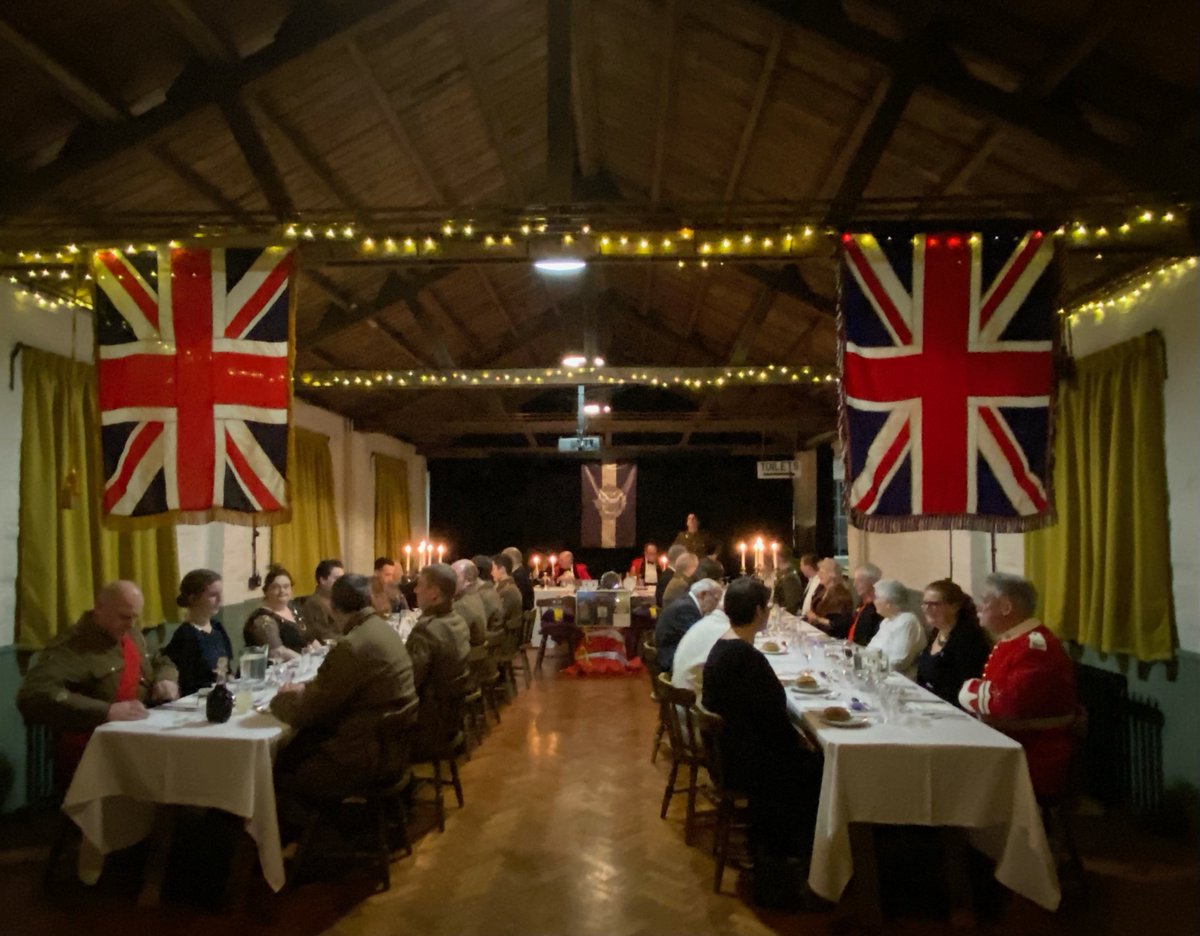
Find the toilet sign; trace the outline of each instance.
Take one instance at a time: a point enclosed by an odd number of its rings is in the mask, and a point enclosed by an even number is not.
[[[759,460],[757,464],[757,476],[758,480],[769,479],[789,479],[798,474],[798,463],[794,460]]]

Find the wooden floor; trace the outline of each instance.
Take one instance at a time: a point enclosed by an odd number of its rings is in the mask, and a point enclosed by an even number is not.
[[[548,672],[503,712],[503,721],[463,767],[466,808],[451,807],[445,833],[430,829],[430,810],[420,810],[414,856],[394,862],[390,891],[373,895],[366,877],[353,872],[276,895],[256,889],[246,909],[232,914],[197,907],[183,895],[152,911],[135,906],[140,870],[137,850],[110,864],[100,884],[91,890],[66,880],[47,898],[37,885],[45,855],[46,826],[32,822],[0,824],[0,932],[13,936],[83,933],[93,936],[131,933],[210,934],[214,931],[295,936],[385,936],[389,934],[603,934],[607,936],[722,933],[739,934],[844,932],[848,927],[847,912],[768,914],[751,907],[730,871],[722,895],[711,893],[712,861],[703,849],[682,844],[682,801],[664,822],[657,815],[666,769],[648,762],[655,717],[645,678],[574,680],[555,676]],[[1019,934],[1127,933],[1153,920],[1155,935],[1194,933],[1200,912],[1195,850],[1123,831],[1119,835],[1106,819],[1084,837],[1093,883],[1088,908],[1052,915],[1014,897],[992,931]],[[935,934],[958,932],[948,922],[903,907],[886,922],[887,933]]]

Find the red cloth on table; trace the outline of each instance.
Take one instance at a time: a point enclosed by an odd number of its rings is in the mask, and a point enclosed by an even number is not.
[[[1042,624],[1030,620],[1012,637],[998,641],[990,654],[981,678],[967,680],[958,698],[965,710],[1000,719],[1034,719],[1059,717],[1073,713],[1077,704],[1073,665],[1058,639]],[[1066,787],[1073,744],[1072,727],[1010,733],[1025,749],[1034,791],[1039,800],[1060,796]]]

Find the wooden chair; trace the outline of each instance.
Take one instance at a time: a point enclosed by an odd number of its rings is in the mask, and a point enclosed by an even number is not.
[[[532,631],[536,618],[537,608],[523,612],[522,617],[520,635],[512,663],[513,671],[520,670],[522,674],[525,687],[528,691],[531,684],[531,671],[528,654],[532,647]]]
[[[568,661],[573,658],[575,642],[578,632],[575,622],[575,598],[571,594],[559,597],[539,599],[536,607],[537,613],[542,616],[541,621],[540,638],[534,671],[540,674],[546,653],[548,641],[553,638],[557,645],[566,645]],[[561,620],[554,620],[554,613],[557,609],[561,611]],[[552,617],[547,619],[548,614]]]
[[[671,745],[672,765],[664,793],[660,817],[665,819],[672,797],[678,793],[686,793],[685,843],[690,844],[696,818],[696,800],[699,787],[698,780],[699,770],[707,765],[695,709],[696,697],[692,690],[678,688],[672,685],[668,674],[660,673],[658,677],[658,695],[661,701],[662,711]],[[681,767],[688,769],[688,780],[685,786],[676,786],[678,774]]]
[[[490,676],[480,684],[485,696],[485,703],[490,705],[497,724],[501,722],[500,704],[508,701],[508,687],[504,677],[505,647],[507,639],[506,631],[502,628],[488,632],[485,645],[488,657]]]
[[[402,708],[385,712],[380,717],[378,731],[381,761],[386,767],[379,775],[365,779],[360,788],[338,798],[310,801],[312,812],[303,832],[289,877],[291,884],[301,879],[311,854],[318,829],[334,820],[339,812],[351,805],[363,805],[371,821],[374,847],[346,850],[326,855],[336,867],[344,860],[367,859],[376,871],[376,891],[386,891],[390,886],[390,865],[393,852],[393,837],[407,856],[412,852],[407,832],[407,816],[404,799],[408,795],[413,779],[410,762],[411,749],[418,717],[418,701],[414,700]]]
[[[726,781],[725,759],[722,748],[723,718],[697,703],[696,710],[700,733],[707,760],[707,768],[711,782],[709,794],[714,800],[716,808],[716,824],[714,834],[714,892],[720,892],[725,867],[729,860],[729,845],[732,831],[748,829],[748,804],[745,794],[730,787]]]
[[[651,699],[659,708],[659,718],[653,743],[651,760],[652,764],[656,762],[657,755],[663,745],[666,734],[666,724],[662,708],[662,703],[658,690],[658,678],[661,671],[659,667],[653,631],[646,638],[640,649],[639,656],[649,677],[651,685]]]
[[[415,783],[432,785],[439,832],[445,830],[445,809],[442,788],[447,785],[453,785],[458,806],[462,808],[465,802],[456,759],[465,753],[464,721],[466,716],[466,700],[472,689],[469,671],[457,678],[452,684],[445,698],[440,701],[438,741],[433,751],[425,753],[424,759],[416,762],[414,766],[431,765],[432,777],[414,777]],[[443,763],[448,767],[449,779],[444,778],[442,771]]]

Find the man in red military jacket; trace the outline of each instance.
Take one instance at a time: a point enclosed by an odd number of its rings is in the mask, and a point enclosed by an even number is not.
[[[1073,742],[1070,721],[1076,706],[1073,665],[1058,639],[1033,616],[1037,597],[1033,585],[1019,576],[995,573],[987,577],[978,605],[980,623],[997,639],[981,677],[964,682],[958,699],[965,710],[978,714],[1021,742],[1026,751],[1033,788],[1039,799],[1051,798],[1061,793],[1066,784]]]

